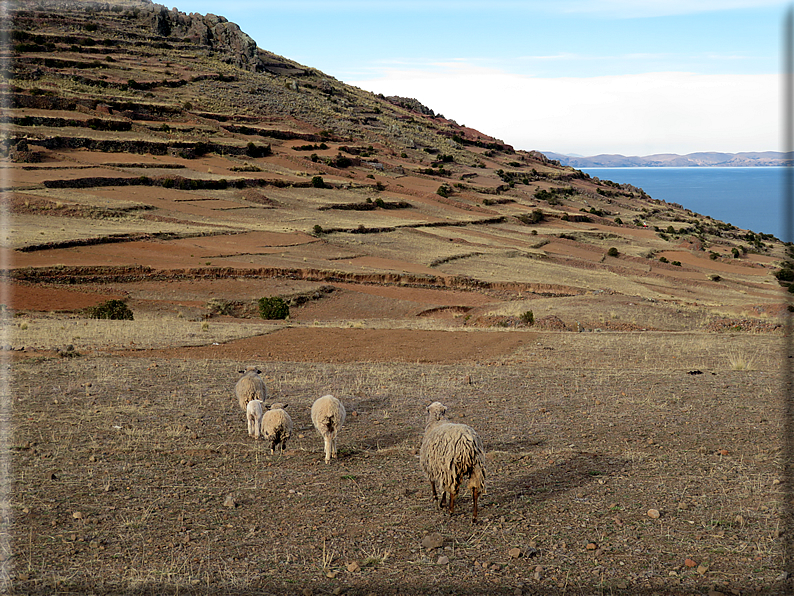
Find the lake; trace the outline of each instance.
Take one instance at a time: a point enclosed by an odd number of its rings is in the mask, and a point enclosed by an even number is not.
[[[619,183],[627,183],[641,188],[653,198],[679,204],[697,213],[759,233],[769,233],[780,239],[784,239],[783,211],[782,202],[784,167],[750,167],[746,168],[690,167],[683,168],[663,167],[632,167],[628,168],[581,168],[591,176]]]

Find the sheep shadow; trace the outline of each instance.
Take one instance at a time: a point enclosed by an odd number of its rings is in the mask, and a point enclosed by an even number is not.
[[[522,498],[530,498],[534,501],[547,501],[574,490],[598,481],[602,477],[607,477],[621,471],[627,471],[632,465],[629,460],[605,455],[599,453],[579,452],[563,459],[559,459],[545,467],[523,475],[512,474],[495,480],[491,501],[494,505],[509,505]]]

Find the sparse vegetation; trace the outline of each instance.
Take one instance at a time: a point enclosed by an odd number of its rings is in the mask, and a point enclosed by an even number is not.
[[[269,297],[263,297],[258,300],[260,318],[268,320],[275,320],[286,319],[289,317],[290,311],[288,303],[282,298],[277,296],[273,296]]]
[[[84,315],[89,318],[100,319],[123,320],[134,320],[133,313],[123,300],[112,299],[95,306],[89,307],[84,310]]]

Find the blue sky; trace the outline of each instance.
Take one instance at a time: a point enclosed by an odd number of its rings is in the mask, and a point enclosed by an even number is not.
[[[588,155],[611,153],[634,155],[704,151],[730,152],[780,150],[782,22],[790,3],[777,0],[449,0],[232,0],[186,0],[174,5],[179,11],[219,14],[238,24],[261,48],[318,69],[339,80],[377,93],[414,97],[438,113],[492,135],[520,149]]]

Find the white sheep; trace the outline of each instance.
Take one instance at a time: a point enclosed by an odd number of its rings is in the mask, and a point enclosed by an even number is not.
[[[265,401],[267,397],[267,391],[264,382],[260,376],[261,372],[256,366],[249,366],[244,370],[238,371],[244,374],[236,383],[235,390],[236,396],[241,409],[246,411],[247,403],[254,399]]]
[[[248,431],[248,435],[254,437],[257,441],[260,437],[260,433],[262,425],[264,406],[264,401],[257,399],[252,399],[246,406],[246,415]]]
[[[293,427],[293,423],[291,417],[285,410],[288,404],[274,403],[270,407],[264,414],[261,421],[262,433],[265,440],[270,441],[270,446],[271,454],[275,454],[275,448],[280,444],[282,454],[291,435]]]
[[[464,476],[469,478],[467,486],[471,489],[473,500],[473,519],[476,523],[478,495],[485,493],[485,480],[486,474],[485,453],[481,439],[473,429],[467,425],[449,422],[445,415],[447,407],[439,402],[435,402],[426,407],[428,415],[423,439],[420,451],[420,466],[430,481],[434,502],[438,501],[436,490],[437,486],[443,491],[439,507],[443,509],[447,494],[449,494],[449,512],[451,516],[454,512],[454,502]]]
[[[337,448],[336,439],[338,433],[345,421],[346,415],[346,411],[342,403],[335,397],[331,395],[326,395],[317,399],[313,404],[311,410],[311,417],[313,424],[324,440],[325,458],[325,463],[329,465],[331,457],[336,458],[337,454]]]

